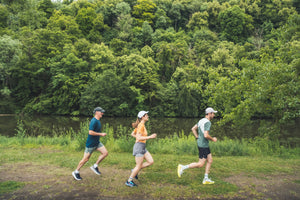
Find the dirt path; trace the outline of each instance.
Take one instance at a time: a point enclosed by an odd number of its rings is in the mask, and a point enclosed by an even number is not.
[[[120,199],[152,199],[141,195],[137,192],[133,194],[124,194],[124,183],[119,181],[125,179],[128,173],[121,169],[109,168],[101,168],[103,175],[99,176],[95,175],[87,168],[82,169],[81,174],[84,179],[79,182],[73,179],[69,170],[65,168],[52,168],[48,166],[40,166],[29,163],[23,163],[20,165],[4,165],[0,166],[0,182],[9,181],[13,181],[26,182],[25,187],[13,192],[2,195],[0,199],[41,200],[55,199],[76,200],[111,199],[111,200]],[[238,193],[234,194],[229,197],[215,197],[212,199],[257,199],[300,200],[300,184],[295,182],[300,180],[300,173],[295,171],[295,174],[286,176],[281,175],[267,176],[258,178],[254,177],[249,177],[245,174],[236,175],[226,179],[225,181],[236,185],[240,188]],[[104,184],[109,180],[114,184]],[[106,185],[114,185],[113,189]],[[184,197],[179,197],[176,199],[184,199]]]

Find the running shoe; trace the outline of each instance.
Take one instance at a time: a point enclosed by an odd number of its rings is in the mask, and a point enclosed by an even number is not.
[[[177,170],[178,177],[180,178],[183,173],[183,165],[179,164]]]
[[[213,182],[212,180],[208,178],[204,178],[203,180],[203,184],[214,184],[214,180]]]
[[[130,187],[136,187],[137,185],[132,181],[128,182],[127,180],[125,184]]]
[[[74,179],[80,181],[78,180],[82,180],[82,178],[81,178],[79,173],[75,173],[73,170],[72,174],[74,178]]]
[[[90,168],[95,174],[100,175],[101,173],[98,169],[98,167],[94,168],[92,165]]]

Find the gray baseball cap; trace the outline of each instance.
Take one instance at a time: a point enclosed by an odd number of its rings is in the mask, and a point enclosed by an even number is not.
[[[104,109],[100,107],[96,107],[93,111],[94,114],[96,111],[99,111],[103,113],[106,111]]]

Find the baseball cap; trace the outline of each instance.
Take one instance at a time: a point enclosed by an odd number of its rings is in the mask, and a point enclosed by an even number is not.
[[[211,113],[216,113],[218,112],[213,109],[214,108],[209,107],[207,108],[206,108],[205,112],[206,114]]]
[[[93,111],[94,114],[96,111],[99,111],[103,113],[106,111],[104,109],[100,107],[96,107]]]
[[[142,118],[143,116],[149,112],[150,111],[140,111],[138,114],[138,118]]]

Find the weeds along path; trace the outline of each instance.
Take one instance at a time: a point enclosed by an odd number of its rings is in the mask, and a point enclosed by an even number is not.
[[[47,199],[70,199],[74,200],[113,199],[180,199],[271,199],[300,199],[300,191],[299,184],[294,181],[300,179],[299,171],[292,175],[285,176],[281,175],[267,176],[258,178],[256,177],[249,177],[245,174],[236,175],[228,178],[224,181],[237,185],[240,189],[237,193],[224,196],[211,196],[208,198],[204,198],[196,194],[188,194],[188,187],[173,185],[162,185],[155,183],[141,183],[138,188],[127,188],[124,183],[129,174],[128,170],[117,169],[113,167],[109,167],[101,168],[102,175],[98,176],[93,173],[88,167],[84,167],[81,171],[82,181],[75,181],[71,175],[70,169],[51,166],[44,166],[39,164],[27,163],[18,163],[14,165],[8,164],[0,165],[0,182],[13,181],[24,182],[25,186],[18,190],[0,195],[0,199],[20,199],[24,200]]]

